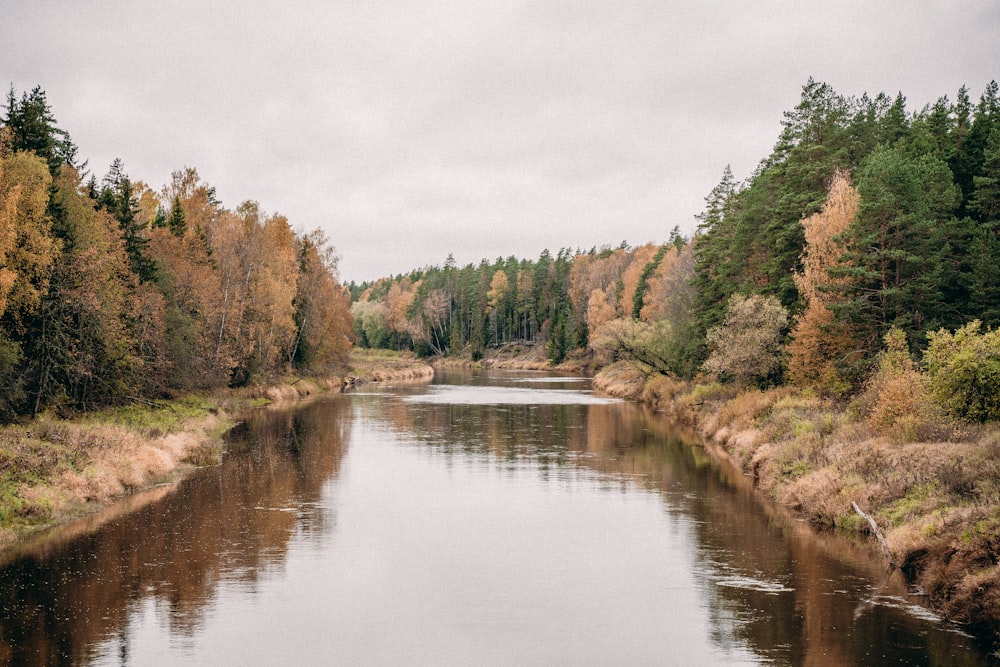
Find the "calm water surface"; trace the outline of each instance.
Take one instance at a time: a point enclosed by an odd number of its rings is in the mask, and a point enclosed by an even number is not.
[[[0,569],[0,663],[126,665],[740,665],[985,665],[994,659],[968,636],[924,610],[919,599],[864,550],[831,536],[821,536],[756,500],[746,478],[711,461],[703,450],[654,412],[592,393],[585,381],[527,373],[453,374],[440,375],[433,385],[402,385],[324,398],[298,407],[257,411],[235,431],[224,464],[131,499],[131,513],[116,510],[69,526],[7,557]]]

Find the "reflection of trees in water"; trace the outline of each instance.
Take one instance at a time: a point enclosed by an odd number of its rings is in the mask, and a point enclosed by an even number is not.
[[[544,479],[574,467],[596,472],[601,488],[625,490],[636,484],[660,495],[673,522],[692,535],[699,562],[695,574],[706,600],[714,640],[724,651],[742,643],[764,659],[783,664],[822,665],[882,664],[884,647],[891,647],[891,660],[916,664],[930,656],[931,664],[955,664],[954,645],[961,637],[943,632],[927,632],[923,622],[901,611],[857,602],[878,595],[907,596],[906,583],[897,575],[887,576],[884,566],[867,551],[836,535],[817,535],[812,528],[758,498],[750,480],[733,467],[717,463],[702,447],[663,416],[637,405],[431,405],[390,400],[383,402],[390,427],[408,438],[416,437],[434,452],[449,458],[461,455],[485,456],[500,462],[530,461]]]
[[[325,482],[336,475],[345,451],[350,426],[346,400],[317,401],[298,410],[265,410],[253,412],[231,435],[230,451],[220,466],[200,472],[180,484],[175,492],[160,502],[105,524],[100,530],[74,541],[54,553],[42,548],[0,569],[0,664],[53,664],[85,662],[96,643],[118,637],[125,656],[128,616],[145,601],[152,600],[158,613],[165,615],[173,633],[190,634],[198,627],[219,581],[237,581],[252,587],[261,571],[281,567],[292,536],[318,537],[331,529],[336,517],[319,503]]]
[[[637,408],[629,416],[631,425],[592,414],[588,422],[598,440],[611,442],[612,436],[602,430],[624,429],[633,445],[609,450],[607,457],[579,459],[582,464],[608,474],[618,474],[663,496],[666,512],[687,526],[695,539],[700,566],[695,571],[703,590],[713,601],[708,605],[715,641],[723,648],[737,636],[759,656],[781,664],[826,665],[885,664],[886,660],[908,664],[969,664],[955,660],[955,645],[965,640],[946,632],[928,632],[923,622],[899,610],[856,602],[877,595],[907,596],[909,590],[899,573],[889,576],[884,564],[868,550],[834,534],[817,534],[812,527],[757,497],[752,480],[732,466],[716,462],[690,436],[684,437],[673,423],[649,410]],[[887,646],[892,655],[887,658],[882,655]]]

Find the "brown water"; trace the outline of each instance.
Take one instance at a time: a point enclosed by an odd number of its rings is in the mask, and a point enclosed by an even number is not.
[[[112,512],[60,530],[8,557],[0,569],[0,664],[193,665],[706,665],[729,664],[824,665],[990,665],[992,658],[962,631],[934,617],[869,551],[832,536],[816,536],[805,526],[757,501],[746,478],[713,461],[658,414],[590,393],[585,382],[524,373],[443,375],[434,384],[387,387],[321,399],[295,408],[257,411],[235,431],[224,464],[133,499],[133,513]]]

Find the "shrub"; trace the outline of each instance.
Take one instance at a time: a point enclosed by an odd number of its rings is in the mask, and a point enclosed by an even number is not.
[[[892,328],[884,338],[886,346],[879,354],[876,363],[876,371],[870,379],[862,402],[867,403],[867,421],[874,430],[899,442],[914,441],[933,430],[935,413],[926,389],[923,376],[912,361],[904,332],[897,328]]]
[[[729,302],[724,323],[721,327],[714,327],[707,332],[707,340],[711,351],[703,366],[705,371],[745,386],[766,384],[779,376],[782,362],[780,351],[781,336],[788,323],[787,311],[775,297],[757,295],[745,296],[734,294]]]
[[[979,333],[981,322],[976,320],[952,333],[943,329],[928,334],[929,345],[924,354],[923,359],[928,375],[927,382],[930,394],[934,401],[950,414],[958,418],[981,422],[1000,419],[1000,330],[988,330],[984,333]]]

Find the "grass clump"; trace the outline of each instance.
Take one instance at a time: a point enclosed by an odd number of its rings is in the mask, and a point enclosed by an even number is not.
[[[72,446],[58,430],[47,424],[40,424],[44,428],[27,431],[22,427],[10,426],[0,430],[0,525],[30,525],[48,521],[53,513],[53,504],[50,497],[43,493],[26,494],[25,490],[32,487],[44,488],[49,480],[67,471],[77,471],[85,464],[86,456]]]
[[[90,413],[81,422],[92,425],[116,425],[143,431],[152,436],[174,432],[180,429],[187,420],[202,418],[209,414],[218,413],[219,405],[208,398],[196,395],[189,395],[171,400],[134,402],[127,405],[109,408]]]

